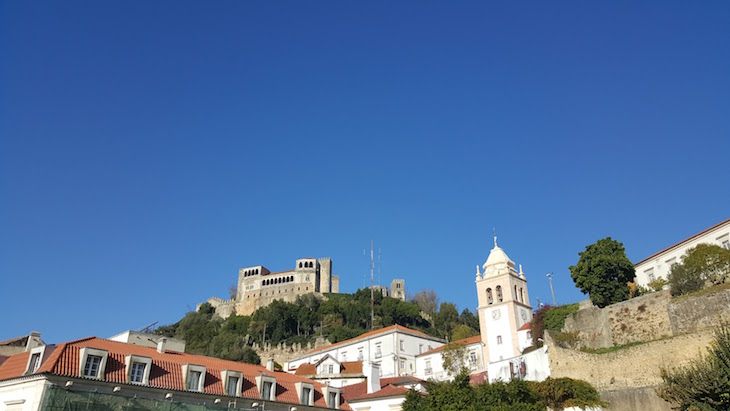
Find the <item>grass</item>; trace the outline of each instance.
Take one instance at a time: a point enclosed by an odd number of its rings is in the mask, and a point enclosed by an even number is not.
[[[593,354],[605,354],[618,351],[629,348],[653,342],[660,341],[672,338],[671,336],[661,338],[647,341],[640,341],[632,342],[625,344],[621,345],[617,345],[610,347],[595,349],[585,348],[581,348],[580,351]]]
[[[721,284],[713,286],[689,293],[674,297],[671,301],[679,301],[683,299],[688,298],[704,296],[712,294],[729,289],[730,289],[730,282],[725,284]]]

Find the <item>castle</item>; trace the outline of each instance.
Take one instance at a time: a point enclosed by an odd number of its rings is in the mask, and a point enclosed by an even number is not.
[[[282,300],[286,302],[294,302],[298,296],[311,293],[339,293],[339,276],[332,274],[332,258],[327,257],[318,259],[312,258],[305,258],[296,260],[294,270],[273,273],[262,265],[240,268],[235,299],[225,300],[215,297],[210,298],[207,302],[213,306],[216,314],[225,319],[232,314],[251,316],[256,309],[266,306],[275,300]]]

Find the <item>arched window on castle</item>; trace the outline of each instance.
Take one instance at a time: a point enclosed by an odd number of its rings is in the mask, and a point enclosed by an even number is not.
[[[490,306],[493,302],[492,289],[488,287],[486,291],[487,293],[488,304],[490,304]]]
[[[502,289],[500,285],[499,284],[496,288],[497,299],[499,302],[503,302],[503,298]]]
[[[302,262],[299,263],[299,268],[302,268]]]

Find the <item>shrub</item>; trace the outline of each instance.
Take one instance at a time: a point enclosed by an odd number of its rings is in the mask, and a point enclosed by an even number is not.
[[[700,290],[704,285],[704,281],[699,273],[692,270],[688,270],[684,264],[675,264],[672,268],[668,276],[668,280],[670,287],[670,292],[672,296],[677,296]]]
[[[662,290],[664,286],[668,284],[668,281],[665,279],[660,277],[652,281],[647,284],[650,289],[654,291],[660,291]]]

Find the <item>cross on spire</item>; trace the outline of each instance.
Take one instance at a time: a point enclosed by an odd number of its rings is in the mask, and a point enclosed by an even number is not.
[[[497,246],[497,241],[496,228],[493,227],[494,243],[495,249]]]

